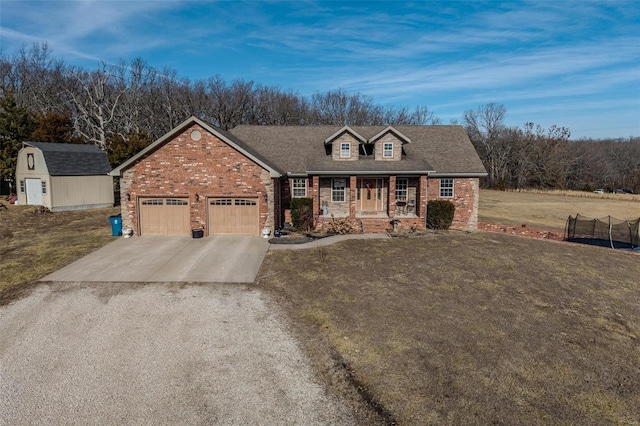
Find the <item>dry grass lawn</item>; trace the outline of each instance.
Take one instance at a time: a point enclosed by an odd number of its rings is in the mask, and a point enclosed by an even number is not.
[[[269,251],[259,275],[257,286],[268,291],[287,312],[322,378],[334,390],[357,399],[363,395],[379,413],[379,422],[409,424],[640,424],[640,254],[593,247],[487,233],[453,233],[384,240],[349,241],[324,248],[296,251]],[[9,210],[0,209],[0,304],[18,289],[113,240],[108,217],[119,209],[109,209],[36,215],[32,206],[9,206]],[[562,230],[567,214],[606,215],[629,218],[640,216],[639,202],[557,195],[482,191],[480,220]],[[369,413],[362,412],[363,423],[375,423]]]
[[[491,222],[518,226],[524,224],[530,227],[559,231],[564,231],[568,216],[578,214],[589,217],[598,218],[610,215],[619,219],[636,219],[640,217],[640,196],[624,194],[596,194],[572,191],[532,193],[528,192],[481,190],[479,212],[479,221],[484,222]]]
[[[364,395],[379,405],[388,423],[415,424],[636,424],[640,419],[640,255],[626,252],[488,233],[467,234],[455,233],[417,237],[362,241],[354,240],[319,249],[268,252],[257,282],[280,301],[295,321],[319,370],[331,383],[335,368],[345,365]]]
[[[7,210],[0,208],[0,294],[6,293],[10,290],[40,278],[85,255],[113,240],[109,216],[120,212],[120,208],[115,208],[36,214],[34,206],[20,206],[10,205]]]

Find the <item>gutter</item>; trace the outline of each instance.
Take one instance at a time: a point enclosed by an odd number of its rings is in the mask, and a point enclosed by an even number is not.
[[[445,177],[443,178],[449,177],[453,178],[458,177],[484,177],[488,175],[488,173],[486,172],[463,173],[439,173],[433,172],[435,173],[430,174],[430,177]]]
[[[364,175],[400,175],[398,174],[407,175],[413,174],[422,175],[426,174],[430,176],[436,171],[422,170],[402,170],[380,171],[372,171],[362,170],[356,171],[342,170],[340,171],[307,171],[307,175]]]

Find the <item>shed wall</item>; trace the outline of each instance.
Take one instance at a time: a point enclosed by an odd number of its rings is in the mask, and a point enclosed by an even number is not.
[[[106,175],[104,176],[54,176],[50,177],[50,187],[51,207],[48,207],[53,211],[86,209],[112,206],[114,202],[113,179],[111,176]]]

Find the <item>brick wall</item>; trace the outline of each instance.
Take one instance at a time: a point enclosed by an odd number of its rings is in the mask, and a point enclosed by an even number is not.
[[[217,196],[234,197],[257,197],[260,217],[260,229],[274,227],[274,185],[270,173],[198,125],[193,125],[182,132],[124,172],[121,181],[123,228],[132,228],[138,235],[137,212],[137,197],[162,196],[189,197],[189,203],[192,228],[206,227],[207,210],[207,197]],[[193,130],[198,130],[202,137],[196,141],[190,137]],[[196,203],[195,194],[200,196],[200,201]],[[268,198],[268,203],[264,198],[265,194]]]
[[[440,197],[440,179],[429,179],[428,182],[427,196],[428,200],[443,199],[453,202],[456,206],[452,228],[462,230],[473,231],[477,230],[478,205],[479,195],[479,178],[454,178],[454,192],[453,197]]]
[[[439,197],[440,179],[427,179],[425,175],[418,178],[409,178],[410,199],[416,199],[416,211],[417,217],[409,216],[396,217],[400,220],[396,228],[400,231],[413,229],[418,230],[425,230],[426,210],[427,201],[434,199],[444,199],[452,201],[456,206],[452,228],[462,230],[473,231],[477,230],[477,225],[479,190],[479,178],[454,178],[454,197],[444,198]],[[390,217],[356,217],[355,203],[350,203],[350,211],[334,217],[351,217],[351,222],[355,228],[366,233],[382,233],[391,231],[393,227],[391,221],[395,213],[395,206],[390,203],[387,213]],[[316,226],[320,230],[326,227],[326,223],[331,220],[330,214],[326,217],[316,216]],[[323,181],[315,177],[319,188],[322,197]],[[396,181],[395,176],[390,176],[389,181],[393,189]],[[389,192],[389,198],[392,202],[395,197],[395,189]],[[348,181],[352,185],[357,178],[353,176]],[[333,212],[330,205],[329,213]],[[421,188],[427,187],[426,192]],[[350,195],[355,191],[349,190]]]

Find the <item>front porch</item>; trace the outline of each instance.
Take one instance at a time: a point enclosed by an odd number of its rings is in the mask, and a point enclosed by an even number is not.
[[[349,218],[354,227],[362,232],[384,232],[393,229],[392,220],[398,219],[400,228],[424,229],[426,206],[426,190],[427,180],[426,176],[347,176],[326,177],[314,176],[310,179],[311,186],[309,194],[313,200],[314,219],[317,228],[321,229],[329,221],[335,218]]]

